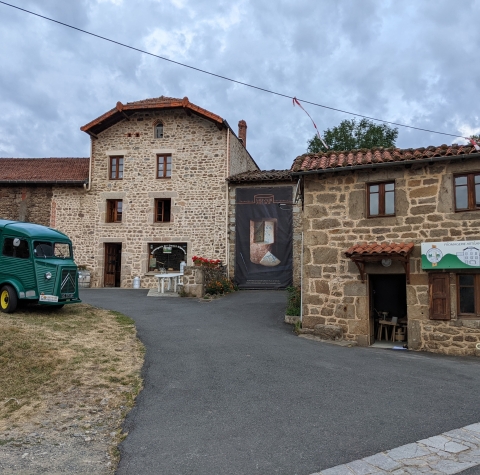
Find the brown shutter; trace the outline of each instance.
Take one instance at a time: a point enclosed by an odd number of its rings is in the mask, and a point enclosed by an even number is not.
[[[451,320],[450,299],[450,277],[448,273],[429,273],[429,318],[433,320]]]

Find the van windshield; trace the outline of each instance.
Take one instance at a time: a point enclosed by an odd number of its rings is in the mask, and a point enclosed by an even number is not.
[[[34,241],[34,253],[37,258],[71,258],[72,256],[71,247],[69,243],[53,242],[38,241]]]

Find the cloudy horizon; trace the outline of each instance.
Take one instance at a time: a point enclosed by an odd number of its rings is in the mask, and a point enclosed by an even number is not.
[[[9,0],[11,4],[158,55],[262,88],[327,106],[385,120],[456,135],[452,137],[399,127],[397,146],[403,148],[466,142],[461,137],[480,132],[480,113],[475,110],[475,98],[479,96],[480,65],[476,59],[480,35],[473,19],[480,17],[480,1],[374,0],[265,1],[147,0],[136,2],[125,0],[74,0],[68,3],[60,0]],[[286,169],[306,148],[315,131],[307,115],[289,99],[230,82],[113,44],[18,10],[0,3],[0,108],[0,157],[72,157],[89,155],[89,137],[79,128],[113,108],[118,100],[124,103],[160,96],[187,97],[193,103],[223,117],[236,132],[239,119],[248,123],[247,148],[262,169]],[[303,103],[321,132],[353,116]]]

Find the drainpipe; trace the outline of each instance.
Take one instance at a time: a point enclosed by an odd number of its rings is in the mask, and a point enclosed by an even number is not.
[[[300,322],[304,321],[303,320],[303,267],[304,239],[304,234],[302,230],[301,239],[301,267],[300,296]]]
[[[227,277],[229,277],[229,190],[230,184],[225,180],[226,185],[226,226],[225,243],[226,267]],[[230,167],[230,150],[229,146],[230,142],[230,129],[231,128],[227,127],[227,151],[226,170],[226,174],[225,179],[226,179],[229,175]]]
[[[93,137],[90,137],[90,151],[89,170],[89,175],[88,184],[83,184],[84,188],[87,192],[91,190],[91,182],[92,168],[93,148]]]

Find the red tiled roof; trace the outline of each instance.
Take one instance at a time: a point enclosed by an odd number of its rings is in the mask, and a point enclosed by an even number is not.
[[[88,181],[89,173],[89,158],[0,158],[0,183],[42,183],[46,184],[59,183],[64,183],[79,184]]]
[[[425,148],[408,149],[388,148],[361,149],[348,151],[329,151],[324,153],[312,154],[305,154],[296,158],[293,163],[291,169],[292,173],[313,172],[317,172],[347,169],[354,167],[370,167],[378,165],[397,162],[401,163],[425,160],[435,161],[436,158],[442,157],[454,159],[477,153],[473,146],[469,145],[460,145],[455,144],[451,145],[431,146]]]
[[[386,242],[378,243],[377,242],[369,243],[364,242],[364,243],[354,245],[345,252],[346,257],[363,257],[381,255],[400,255],[405,256],[412,252],[414,246],[414,242],[404,243],[390,243]]]
[[[184,97],[183,99],[160,96],[160,97],[131,102],[124,104],[117,102],[116,107],[107,112],[101,116],[80,128],[84,132],[96,134],[108,128],[126,117],[138,111],[142,110],[182,108],[186,109],[210,120],[220,125],[224,124],[223,118],[209,111],[189,102],[188,97]]]
[[[227,181],[231,183],[263,182],[266,181],[292,181],[292,176],[290,170],[272,170],[268,171],[256,170],[254,171],[249,171],[233,175],[227,178]]]

